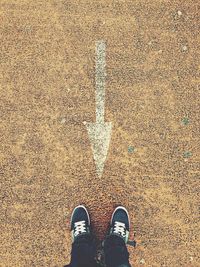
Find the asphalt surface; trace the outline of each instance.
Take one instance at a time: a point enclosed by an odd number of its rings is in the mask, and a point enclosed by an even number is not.
[[[129,246],[130,260],[133,266],[166,267],[199,267],[199,249],[200,245],[199,222],[198,218],[200,158],[199,151],[199,40],[199,1],[175,1],[154,0],[150,1],[136,0],[101,1],[83,0],[78,1],[0,0],[0,177],[0,267],[60,267],[69,262],[71,246],[69,223],[71,213],[76,204],[84,204],[88,207],[97,237],[102,239],[114,207],[119,204],[126,206],[130,213],[131,221],[131,240],[135,240],[137,244],[136,248]],[[97,176],[90,143],[84,122],[95,122],[95,42],[103,39],[106,43],[106,66],[107,72],[105,106],[105,121],[112,122],[113,126],[111,141],[103,175],[100,180]]]

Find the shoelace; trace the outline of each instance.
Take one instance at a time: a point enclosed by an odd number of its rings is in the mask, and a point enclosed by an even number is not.
[[[86,233],[86,222],[84,221],[79,221],[75,223],[74,226],[74,236],[77,236],[79,234]]]
[[[114,233],[119,234],[123,237],[126,237],[126,228],[125,224],[121,222],[115,221],[113,232]]]

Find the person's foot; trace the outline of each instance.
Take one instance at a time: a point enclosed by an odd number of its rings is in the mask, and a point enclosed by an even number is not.
[[[109,229],[108,236],[114,235],[118,236],[123,239],[126,244],[128,242],[130,227],[130,222],[128,212],[125,207],[121,206],[118,206],[114,211],[111,218],[110,225]]]
[[[71,218],[71,230],[72,240],[75,241],[78,237],[91,234],[91,230],[90,219],[89,214],[85,206],[81,205],[80,205],[76,207],[75,208],[72,213]]]

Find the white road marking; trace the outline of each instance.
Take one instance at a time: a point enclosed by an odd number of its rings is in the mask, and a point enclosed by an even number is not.
[[[107,156],[110,140],[111,139],[112,123],[110,122],[104,122],[104,116],[105,94],[105,86],[106,70],[105,72],[106,61],[105,57],[106,53],[106,46],[105,41],[101,40],[96,42],[96,71],[95,75],[96,95],[96,123],[83,123],[86,125],[91,144],[94,158],[96,166],[96,170],[99,177],[101,177],[103,173],[105,161]]]
[[[105,56],[106,50],[105,52],[106,46],[104,41],[98,41],[96,44],[96,68],[95,72],[96,78],[95,80],[96,84],[96,121],[97,123],[101,123],[104,122],[104,111],[105,93],[105,79],[106,75],[105,66],[106,65]]]

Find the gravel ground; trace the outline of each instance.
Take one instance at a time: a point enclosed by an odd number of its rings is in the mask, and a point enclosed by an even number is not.
[[[1,178],[0,193],[0,267],[61,267],[70,260],[71,241],[69,230],[69,218],[75,205],[82,203],[88,207],[97,236],[102,240],[114,207],[119,204],[125,205],[130,212],[131,222],[131,239],[137,242],[136,248],[129,246],[130,260],[133,266],[166,267],[199,267],[199,226],[198,216],[200,159],[199,150],[199,42],[199,1],[135,0],[101,1],[87,0],[0,0],[0,174]],[[97,177],[90,143],[84,122],[95,122],[95,41],[104,39],[107,45],[106,51],[107,75],[106,88],[105,121],[113,123],[112,137],[103,175],[101,179]]]

